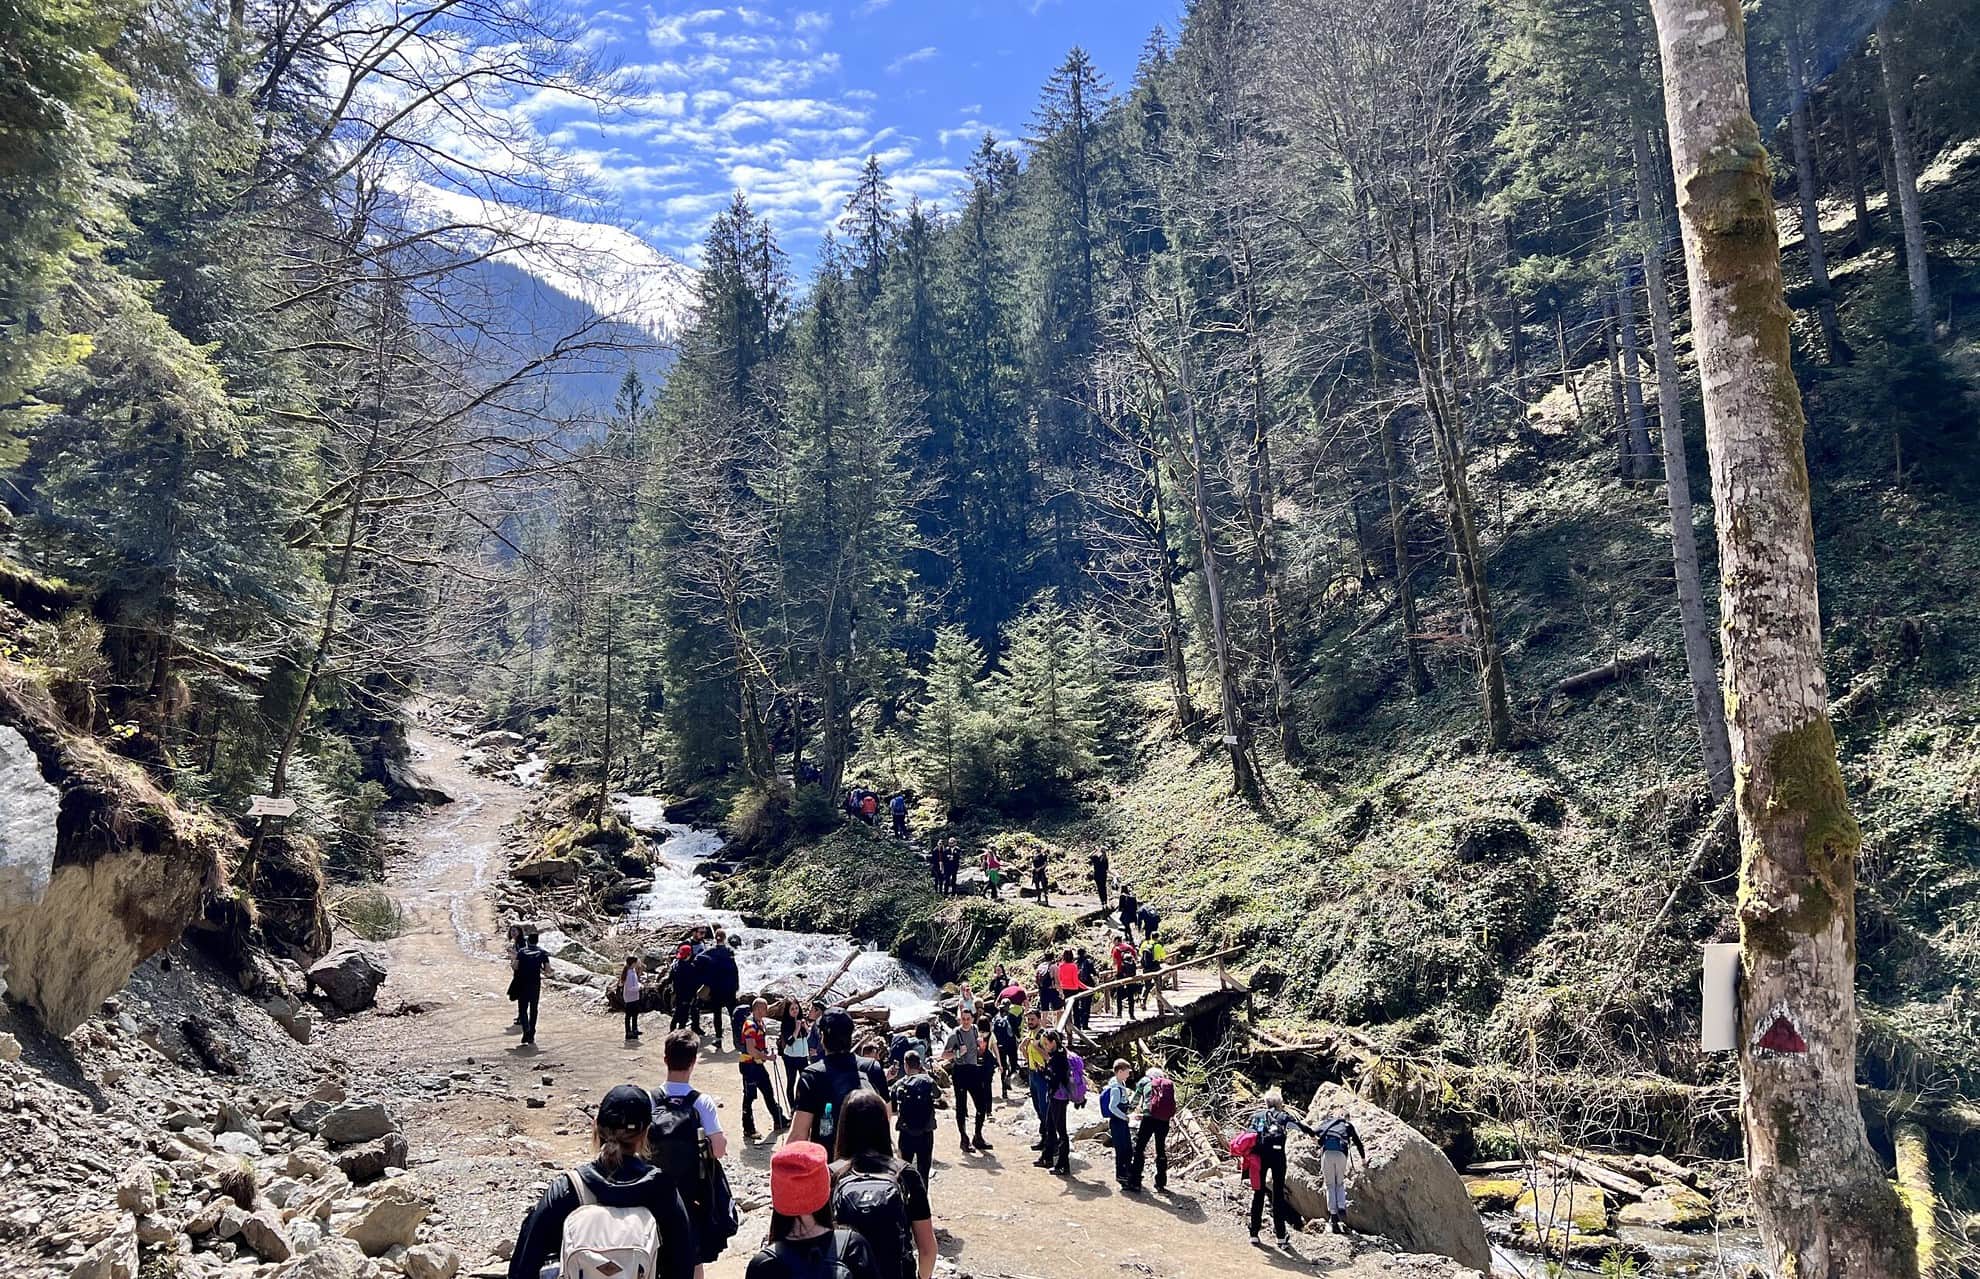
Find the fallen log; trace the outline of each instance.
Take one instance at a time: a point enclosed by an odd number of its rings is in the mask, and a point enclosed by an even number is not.
[[[1620,654],[1607,663],[1567,676],[1556,683],[1541,696],[1534,708],[1535,717],[1546,715],[1557,698],[1575,696],[1598,690],[1655,666],[1658,659],[1653,651],[1641,651],[1630,654]]]
[[[1585,1158],[1542,1149],[1538,1154],[1540,1160],[1567,1173],[1572,1178],[1582,1180],[1625,1199],[1636,1200],[1641,1198],[1645,1187],[1633,1179],[1611,1171]]]
[[[805,1001],[807,1005],[821,1001],[837,982],[841,979],[857,957],[862,953],[860,948],[855,947],[842,961],[820,987]]]
[[[1923,1129],[1911,1121],[1896,1124],[1894,1135],[1898,1192],[1916,1237],[1917,1273],[1921,1279],[1937,1279],[1940,1253],[1937,1225],[1938,1202],[1931,1175],[1929,1141]]]

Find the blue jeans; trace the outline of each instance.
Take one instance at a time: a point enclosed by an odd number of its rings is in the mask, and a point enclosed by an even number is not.
[[[1132,1185],[1135,1180],[1135,1164],[1130,1125],[1125,1117],[1109,1116],[1111,1142],[1113,1146],[1117,1183],[1123,1186]]]
[[[1042,1128],[1048,1118],[1049,1104],[1049,1084],[1041,1073],[1034,1071],[1029,1073],[1028,1079],[1032,1102]]]

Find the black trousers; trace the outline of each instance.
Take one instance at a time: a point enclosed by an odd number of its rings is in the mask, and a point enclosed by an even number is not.
[[[781,1126],[785,1119],[777,1099],[775,1088],[767,1066],[760,1062],[741,1062],[739,1067],[743,1084],[742,1119],[745,1136],[754,1137],[756,1130],[754,1107],[756,1097],[760,1094],[774,1124]]]
[[[974,1133],[980,1137],[992,1104],[989,1086],[989,1066],[981,1062],[973,1066],[966,1066],[959,1063],[950,1069],[954,1086],[954,1099],[959,1131],[967,1137],[970,1130],[970,1107],[975,1104]]]
[[[911,1133],[903,1131],[899,1135],[899,1152],[902,1160],[911,1164],[919,1171],[925,1186],[931,1174],[935,1133],[931,1131],[922,1133]]]
[[[698,1014],[692,997],[684,1001],[676,1000],[670,1019],[670,1030],[678,1030],[692,1026],[699,1034]]]
[[[1115,988],[1113,994],[1113,1000],[1115,1013],[1131,1019],[1136,1015],[1136,1008],[1138,985],[1132,983]]]
[[[532,988],[526,987],[521,990],[518,999],[518,1019],[522,1027],[522,1043],[533,1043],[536,1031],[540,1006],[541,992],[540,987]]]
[[[636,1005],[629,1005],[624,1010],[625,1033],[627,1038],[635,1038],[639,1036],[638,1020],[639,1010]]]
[[[1054,1098],[1049,1101],[1046,1123],[1044,1156],[1054,1169],[1068,1169],[1070,1165],[1070,1141],[1067,1100]]]
[[[786,1084],[786,1104],[795,1110],[795,1093],[799,1076],[808,1062],[806,1058],[794,1057],[787,1055],[780,1055],[784,1065]]]
[[[1108,897],[1108,890],[1107,873],[1105,869],[1095,869],[1094,874],[1094,883],[1096,890],[1096,895],[1104,905]]]
[[[1081,1029],[1089,1029],[1091,1020],[1093,1000],[1091,995],[1081,995],[1074,1003],[1074,1024]]]
[[[1253,1193],[1249,1219],[1249,1233],[1256,1237],[1261,1227],[1263,1208],[1268,1191],[1270,1195],[1275,1233],[1283,1238],[1287,1233],[1285,1214],[1284,1183],[1286,1171],[1285,1152],[1281,1151],[1274,1155],[1262,1156],[1260,1183]]]
[[[1152,1140],[1156,1153],[1154,1185],[1158,1190],[1165,1188],[1168,1168],[1167,1138],[1171,1121],[1144,1115],[1135,1142],[1133,1180],[1139,1183],[1145,1175],[1147,1152]]]
[[[1032,879],[1036,901],[1040,904],[1049,904],[1049,897],[1050,889],[1048,877],[1041,873],[1034,873]]]

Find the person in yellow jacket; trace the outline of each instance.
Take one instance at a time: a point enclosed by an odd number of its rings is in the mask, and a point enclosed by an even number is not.
[[[1018,1045],[1033,1106],[1041,1127],[1041,1142],[1033,1148],[1043,1150],[1043,1130],[1049,1110],[1050,1087],[1046,1071],[1049,1051],[1042,1038],[1043,1030],[1041,1013],[1035,1008],[1026,1012],[1024,1020],[1024,1033]]]

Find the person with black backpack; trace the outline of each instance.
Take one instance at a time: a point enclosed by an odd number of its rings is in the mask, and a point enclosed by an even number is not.
[[[1329,1229],[1331,1233],[1346,1233],[1345,1214],[1348,1204],[1346,1180],[1350,1167],[1350,1148],[1360,1156],[1365,1169],[1367,1156],[1356,1129],[1349,1118],[1345,1105],[1336,1105],[1314,1130],[1321,1147],[1323,1184],[1328,1200]]]
[[[521,1045],[534,1045],[541,998],[543,976],[548,967],[549,955],[539,947],[539,934],[532,930],[525,934],[522,947],[516,953],[512,987],[517,992],[518,1020],[522,1029]]]
[[[691,1030],[671,1031],[662,1044],[668,1080],[652,1097],[652,1118],[647,1133],[647,1148],[653,1163],[672,1179],[692,1220],[704,1264],[716,1261],[740,1225],[722,1161],[728,1145],[714,1100],[696,1090],[690,1081],[700,1043]]]
[[[869,1244],[856,1230],[835,1227],[831,1169],[826,1149],[813,1141],[791,1141],[772,1156],[770,1174],[772,1213],[766,1246],[749,1262],[744,1279],[883,1279]]]
[[[715,1051],[722,1052],[722,1030],[737,1002],[740,983],[740,976],[734,950],[724,930],[717,929],[714,935],[713,943],[701,952],[695,962],[700,982],[709,989],[711,1003],[715,1011],[713,1036]],[[695,1015],[696,1028],[700,1027],[698,1010]]]
[[[1260,1161],[1260,1176],[1252,1198],[1249,1220],[1250,1243],[1258,1245],[1264,1203],[1269,1190],[1277,1240],[1282,1247],[1289,1241],[1285,1213],[1284,1181],[1287,1169],[1287,1144],[1290,1131],[1296,1129],[1310,1136],[1318,1135],[1300,1119],[1286,1110],[1282,1091],[1274,1085],[1262,1097],[1260,1110],[1250,1119],[1249,1130],[1257,1136],[1254,1151]]]
[[[925,1059],[921,1048],[910,1048],[903,1057],[903,1074],[892,1085],[890,1097],[896,1116],[900,1157],[914,1165],[925,1185],[932,1179],[932,1158],[935,1135],[939,1127],[940,1088],[933,1077],[924,1070]]]
[[[848,1098],[838,1130],[835,1162],[831,1165],[834,1189],[831,1207],[838,1224],[857,1231],[867,1241],[882,1279],[931,1279],[937,1250],[926,1181],[916,1168],[892,1156],[887,1102],[880,1094],[857,1092]]]
[[[637,1272],[654,1279],[688,1279],[699,1274],[695,1233],[674,1182],[659,1168],[640,1157],[652,1115],[651,1099],[643,1089],[629,1083],[610,1089],[598,1108],[594,1129],[595,1158],[554,1178],[523,1223],[509,1260],[508,1279],[536,1279],[554,1256],[568,1279]]]
[[[823,1143],[832,1140],[846,1097],[864,1087],[884,1096],[887,1088],[884,1073],[877,1063],[863,1062],[852,1053],[855,1024],[849,1013],[837,1008],[825,1012],[816,1022],[824,1054],[800,1073],[793,1103],[793,1114],[785,1142],[792,1143],[813,1140]]]

